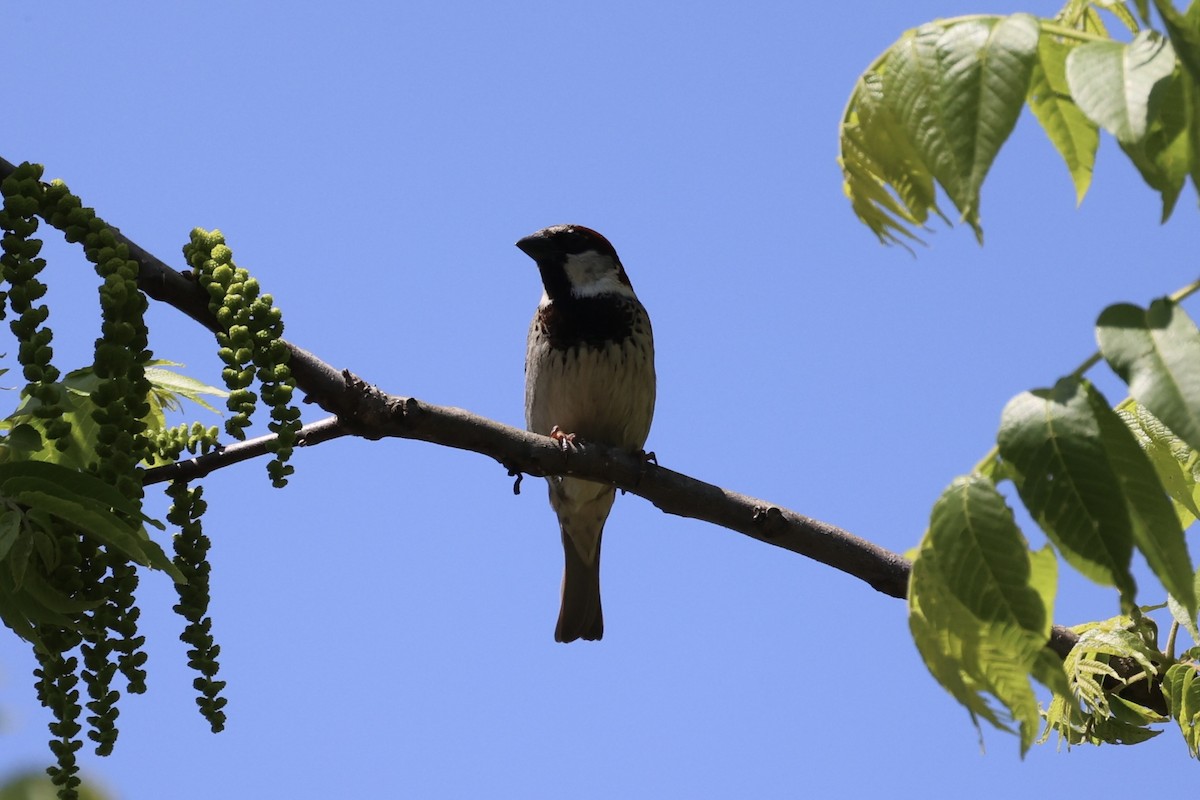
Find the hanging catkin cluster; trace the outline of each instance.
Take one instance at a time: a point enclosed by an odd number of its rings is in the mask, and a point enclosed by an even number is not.
[[[271,409],[268,429],[276,434],[268,448],[276,457],[267,465],[268,472],[275,486],[283,487],[294,470],[287,462],[291,455],[300,425],[300,411],[291,403],[295,385],[288,363],[288,351],[281,338],[283,330],[282,316],[270,294],[261,293],[258,282],[233,262],[232,253],[220,232],[195,228],[184,250],[185,258],[208,293],[210,309],[224,330],[216,334],[219,347],[218,355],[226,365],[221,375],[230,391],[226,405],[233,414],[226,422],[226,433],[243,440],[258,398],[250,388],[257,376],[263,402]]]
[[[37,697],[53,714],[50,746],[57,763],[48,770],[62,798],[78,797],[77,755],[85,733],[101,756],[110,753],[117,738],[118,675],[129,693],[146,691],[144,637],[138,634],[137,566],[151,566],[171,575],[180,596],[174,609],[186,622],[181,638],[187,645],[199,710],[215,732],[225,725],[223,681],[217,680],[219,647],[213,640],[209,604],[209,540],[200,527],[205,507],[201,487],[170,483],[168,521],[178,528],[172,559],[146,534],[146,524],[163,527],[142,513],[144,467],[218,449],[218,429],[197,423],[167,427],[157,394],[171,396],[171,387],[152,384],[145,295],[138,288],[139,266],[114,232],[60,182],[42,183],[42,167],[24,163],[0,185],[0,319],[7,319],[17,343],[16,356],[26,383],[19,407],[0,429],[0,620],[35,648]],[[257,378],[262,400],[271,410],[270,430],[275,433],[268,473],[277,486],[286,484],[300,414],[291,401],[294,387],[283,342],[281,314],[246,271],[235,266],[220,234],[195,230],[184,252],[210,297],[210,308],[226,330],[217,336],[233,415],[226,425],[229,435],[242,439],[258,399],[250,388]],[[80,243],[100,278],[101,327],[91,366],[64,376],[54,365],[45,285],[38,279],[46,261],[40,257],[39,219],[62,231],[68,243]]]

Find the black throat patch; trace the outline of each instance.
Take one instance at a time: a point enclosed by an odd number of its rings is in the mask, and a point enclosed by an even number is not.
[[[579,298],[570,296],[553,300],[538,311],[537,322],[542,333],[553,348],[563,350],[581,346],[595,349],[602,347],[607,343],[623,341],[632,334],[635,321],[635,305],[632,299],[614,295],[600,295],[592,297]]]

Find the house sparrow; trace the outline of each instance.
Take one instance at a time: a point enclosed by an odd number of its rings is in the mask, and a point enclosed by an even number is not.
[[[522,238],[515,245],[537,262],[544,289],[527,338],[525,403],[526,423],[529,431],[558,438],[568,447],[577,439],[632,450],[641,450],[650,430],[656,391],[652,329],[648,315],[637,298],[613,246],[600,233],[579,225],[556,225]],[[601,639],[603,632],[599,579],[601,535],[615,497],[614,486],[573,478],[548,476],[550,503],[559,520],[565,557],[561,607],[554,638],[559,642]]]

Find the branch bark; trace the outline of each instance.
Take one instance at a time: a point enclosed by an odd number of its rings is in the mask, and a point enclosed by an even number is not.
[[[604,482],[646,499],[665,512],[709,522],[812,559],[858,578],[880,592],[904,599],[911,566],[907,559],[838,527],[756,498],[725,489],[654,464],[637,455],[594,443],[583,443],[575,450],[563,450],[557,441],[457,409],[385,393],[347,371],[340,371],[300,347],[287,342],[293,376],[309,402],[315,403],[335,416],[304,427],[298,444],[305,447],[350,434],[370,439],[393,437],[415,439],[483,454],[495,459],[517,478],[514,491],[519,490],[521,475],[569,475]],[[151,298],[172,306],[211,331],[220,330],[204,292],[188,275],[172,268],[114,229],[139,267],[139,287]],[[231,445],[216,452],[146,471],[146,483],[201,477],[223,467],[264,454],[270,436]],[[1071,631],[1055,625],[1048,645],[1064,657],[1079,637]],[[0,157],[0,180],[16,168]]]

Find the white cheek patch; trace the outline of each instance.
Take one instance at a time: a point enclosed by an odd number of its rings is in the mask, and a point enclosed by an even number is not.
[[[620,280],[618,270],[609,257],[591,251],[580,254],[568,255],[564,267],[567,278],[571,286],[572,294],[577,297],[588,297],[602,295],[617,295],[632,296],[632,291],[628,285]]]

